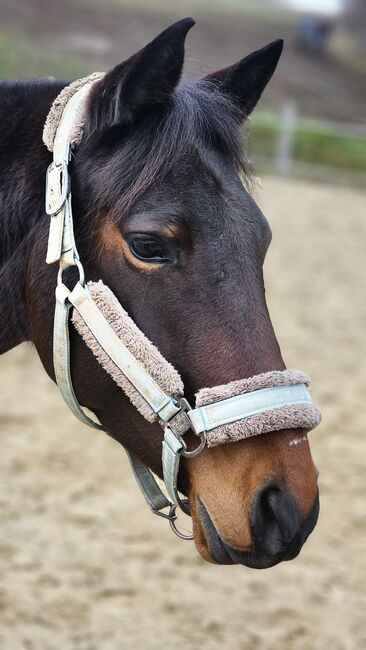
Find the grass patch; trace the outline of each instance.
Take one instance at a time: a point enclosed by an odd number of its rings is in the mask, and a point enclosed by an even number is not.
[[[358,171],[366,171],[366,136],[356,135],[339,125],[339,131],[324,124],[316,121],[299,120],[294,134],[293,145],[293,159],[300,162],[309,163],[327,167],[333,167]],[[274,158],[276,155],[281,125],[280,116],[272,114],[258,112],[251,122],[249,144],[249,152],[254,157],[258,156],[263,157]]]
[[[71,78],[83,76],[87,70],[87,66],[80,60],[76,58],[68,56],[60,56],[37,47],[25,39],[23,35],[0,32],[0,78],[4,79],[9,78],[19,78],[23,79],[32,77],[49,76]]]

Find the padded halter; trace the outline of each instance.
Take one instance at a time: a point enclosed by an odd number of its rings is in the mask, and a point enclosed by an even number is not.
[[[91,86],[102,78],[101,72],[76,82],[63,90],[53,104],[46,122],[43,137],[46,146],[53,151],[53,161],[47,171],[46,194],[46,211],[51,219],[46,263],[59,262],[60,268],[56,290],[53,353],[56,380],[65,401],[76,417],[86,424],[99,429],[104,428],[88,416],[81,407],[74,392],[71,378],[69,329],[70,311],[73,307],[72,322],[102,367],[106,370],[144,417],[150,422],[157,420],[164,429],[162,456],[164,481],[170,500],[162,492],[150,470],[127,451],[137,481],[152,511],[168,519],[175,533],[186,539],[193,538],[179,532],[175,525],[177,506],[189,514],[188,503],[180,498],[177,487],[180,457],[190,458],[201,452],[205,446],[213,446],[280,429],[300,427],[309,431],[320,423],[320,412],[312,402],[308,390],[309,378],[302,373],[291,371],[274,371],[213,388],[201,389],[196,396],[196,407],[192,408],[184,398],[184,387],[179,374],[146,337],[128,315],[110,289],[101,282],[85,285],[83,267],[80,261],[74,237],[71,198],[71,186],[68,169],[71,152],[81,141],[87,101]],[[62,281],[63,270],[73,266],[79,269],[79,280],[71,291]],[[183,437],[189,429],[197,436],[197,447],[192,451],[188,450]]]

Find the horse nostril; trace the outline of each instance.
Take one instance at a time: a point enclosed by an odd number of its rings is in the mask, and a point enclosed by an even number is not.
[[[273,484],[265,487],[257,494],[252,507],[251,516],[251,524],[254,544],[257,549],[268,554],[275,555],[283,553],[290,547],[295,537],[299,532],[301,524],[299,512],[296,504],[293,498],[288,492]]]

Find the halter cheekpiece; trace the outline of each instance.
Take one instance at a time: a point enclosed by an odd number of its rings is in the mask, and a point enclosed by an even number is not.
[[[287,428],[302,428],[309,431],[320,423],[320,410],[314,405],[308,392],[309,378],[304,373],[296,371],[273,371],[213,388],[203,388],[197,393],[195,408],[191,407],[184,397],[184,387],[180,375],[147,338],[128,315],[112,292],[102,281],[85,283],[84,270],[78,254],[74,236],[71,197],[71,185],[68,169],[71,153],[81,142],[87,101],[91,87],[103,78],[103,73],[95,73],[89,77],[75,82],[63,89],[52,105],[44,129],[43,140],[49,150],[53,152],[53,161],[47,170],[46,187],[46,211],[50,218],[47,263],[59,262],[54,321],[53,356],[56,380],[64,400],[78,419],[92,427],[102,430],[102,426],[89,417],[81,407],[74,392],[71,378],[69,329],[70,313],[73,324],[100,364],[118,385],[148,422],[158,421],[163,428],[162,459],[164,481],[169,497],[162,492],[150,470],[127,451],[137,481],[149,506],[154,513],[167,519],[176,534],[185,539],[193,538],[178,531],[175,524],[177,507],[189,514],[188,501],[180,498],[177,487],[180,457],[193,458],[205,448]],[[63,272],[69,267],[78,267],[79,279],[71,291],[63,282]],[[193,450],[188,450],[183,435],[190,430],[195,434],[198,443]]]

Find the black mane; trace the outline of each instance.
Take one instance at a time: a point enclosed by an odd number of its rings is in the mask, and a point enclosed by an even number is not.
[[[165,104],[154,110],[135,126],[127,130],[115,127],[108,132],[99,132],[92,116],[86,125],[84,141],[76,155],[75,176],[82,169],[82,205],[86,206],[92,202],[111,209],[120,215],[159,177],[178,167],[185,158],[201,147],[213,147],[231,158],[243,179],[250,185],[250,173],[240,135],[240,118],[231,100],[210,83],[184,81]],[[68,82],[44,78],[27,81],[0,81],[0,119],[2,126],[0,137],[0,213],[1,227],[0,250],[0,266],[9,258],[40,218],[44,217],[44,186],[45,172],[51,157],[42,141],[43,126],[53,100]],[[94,177],[97,168],[101,182],[89,184],[88,180]]]
[[[51,157],[42,141],[42,130],[49,109],[55,97],[68,82],[64,81],[56,81],[50,78],[43,78],[25,81],[0,81],[0,88],[0,226],[1,230],[0,245],[0,266],[4,263],[23,241],[34,225],[44,214],[44,192],[45,172]]]

